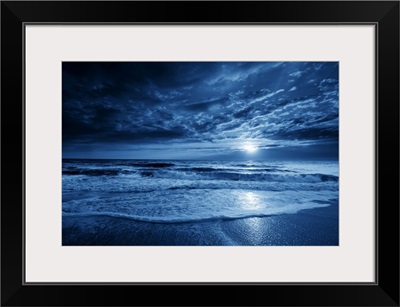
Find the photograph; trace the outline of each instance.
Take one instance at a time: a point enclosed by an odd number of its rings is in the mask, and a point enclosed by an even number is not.
[[[73,246],[331,246],[339,246],[339,62],[329,61],[301,62],[62,62],[62,246]]]

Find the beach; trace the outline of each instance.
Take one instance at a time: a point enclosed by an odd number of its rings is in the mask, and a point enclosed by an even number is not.
[[[154,223],[140,222],[128,219],[104,216],[63,216],[62,242],[64,246],[78,245],[95,246],[109,245],[116,246],[212,246],[218,245],[241,246],[338,246],[338,204],[335,200],[327,207],[302,210],[294,214],[283,214],[274,216],[246,218],[229,220],[220,220],[191,223]]]

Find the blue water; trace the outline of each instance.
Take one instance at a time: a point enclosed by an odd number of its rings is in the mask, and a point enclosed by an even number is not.
[[[192,223],[216,220],[229,220],[287,214],[295,214],[301,210],[331,206],[332,201],[338,201],[338,162],[301,162],[209,161],[123,160],[81,160],[63,159],[62,182],[63,193],[62,206],[63,216],[107,216],[128,219],[150,223]]]

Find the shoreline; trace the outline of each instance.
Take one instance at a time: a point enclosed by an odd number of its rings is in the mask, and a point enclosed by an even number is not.
[[[284,214],[265,217],[253,217],[230,220],[222,220],[198,222],[176,223],[169,224],[140,222],[116,217],[98,216],[83,217],[79,216],[62,216],[62,246],[69,246],[335,246],[339,245],[338,201],[333,201],[329,206],[325,207],[301,210],[294,214]]]

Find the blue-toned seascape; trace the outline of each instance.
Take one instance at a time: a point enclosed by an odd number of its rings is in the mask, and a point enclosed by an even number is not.
[[[338,245],[338,163],[322,161],[293,162],[219,161],[165,160],[63,159],[62,181],[63,245],[238,245]]]
[[[203,246],[339,246],[339,173],[339,61],[277,62],[260,62],[152,61],[148,62],[62,62],[62,245]]]

